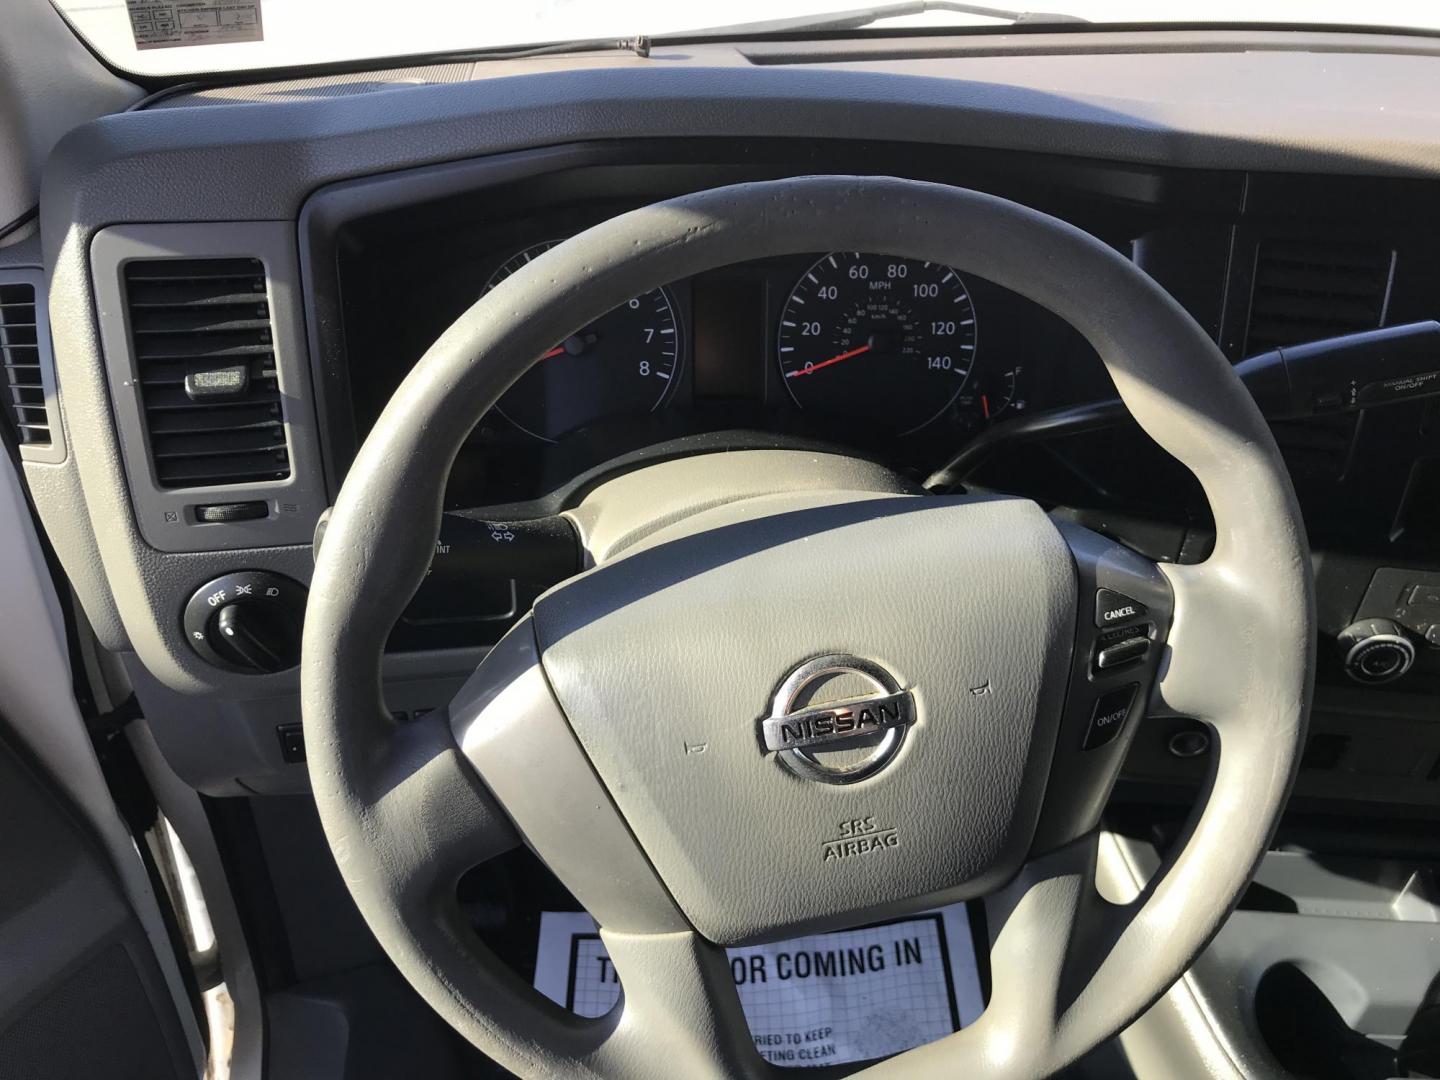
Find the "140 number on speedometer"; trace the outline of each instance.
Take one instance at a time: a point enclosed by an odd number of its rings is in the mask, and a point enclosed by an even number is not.
[[[908,434],[939,418],[961,393],[973,365],[977,339],[975,314],[968,290],[953,268],[935,263],[857,252],[832,252],[814,262],[793,289],[782,311],[778,342],[779,365],[787,390],[800,408],[882,426],[898,434]]]

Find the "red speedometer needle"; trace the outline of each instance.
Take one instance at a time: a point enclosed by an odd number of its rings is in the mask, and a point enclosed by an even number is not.
[[[815,364],[786,373],[786,377],[791,378],[806,375],[854,357],[871,351],[872,345],[866,344]]]
[[[565,348],[562,346],[557,346],[542,355],[538,360],[545,360],[562,354],[566,352]]]

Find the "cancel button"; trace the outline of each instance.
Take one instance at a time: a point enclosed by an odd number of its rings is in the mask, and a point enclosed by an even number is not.
[[[1082,742],[1081,750],[1090,750],[1107,744],[1119,734],[1131,710],[1139,684],[1131,684],[1100,695],[1096,702]]]
[[[1145,605],[1117,591],[1101,588],[1096,592],[1095,625],[1100,628],[1123,625],[1144,618],[1148,613]]]

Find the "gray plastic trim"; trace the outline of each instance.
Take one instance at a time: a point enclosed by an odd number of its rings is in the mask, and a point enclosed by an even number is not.
[[[23,473],[36,512],[71,587],[99,644],[115,652],[126,647],[127,639],[102,566],[96,538],[81,485],[73,431],[66,430],[67,457],[58,464],[22,459]],[[7,237],[0,249],[0,267],[6,270],[39,269],[42,263],[40,239],[32,223],[23,239],[18,236]],[[62,425],[68,427],[75,417],[67,412],[65,394],[56,398]],[[62,350],[52,344],[57,386],[64,381],[60,359]],[[55,303],[54,289],[47,289],[47,309]],[[53,339],[56,335],[47,316],[46,331]],[[56,325],[63,328],[63,318]]]
[[[153,736],[170,768],[188,785],[211,797],[309,793],[309,775],[305,764],[284,761],[275,729],[279,724],[301,722],[296,670],[265,677],[216,672],[216,678],[231,680],[222,691],[200,695],[179,692],[157,677],[131,652],[120,657]],[[484,648],[388,654],[384,664],[385,698],[389,708],[408,712],[439,707],[451,699],[485,655]],[[246,694],[246,686],[261,687]]]
[[[0,38],[0,224],[12,221],[30,209],[36,201],[42,168],[53,145],[78,124],[123,109],[144,95],[141,89],[108,71],[66,24],[53,4],[43,0],[7,0],[3,6],[4,26]]]
[[[230,1064],[230,1080],[262,1080],[264,1073],[265,1037],[261,988],[234,894],[202,799],[197,792],[172,771],[143,719],[129,725],[126,735],[163,813],[179,837],[195,869],[218,946],[221,973],[235,1009]]]
[[[165,552],[210,551],[309,543],[319,515],[328,504],[319,449],[305,341],[298,260],[293,226],[282,222],[239,222],[235,223],[113,226],[97,233],[91,245],[98,322],[121,449],[138,527],[146,542]],[[154,477],[122,283],[125,264],[136,259],[247,257],[260,259],[265,268],[275,357],[291,466],[290,476],[285,481],[183,488],[160,488]],[[195,506],[246,501],[267,502],[271,515],[261,520],[204,525],[195,521]]]
[[[205,109],[177,108],[111,117],[79,128],[61,142],[47,169],[42,211],[47,251],[53,258],[71,225],[136,220],[286,218],[320,185],[365,174],[582,139],[713,136],[912,140],[1195,167],[1425,176],[1440,172],[1431,93],[1440,61],[1431,56],[1244,51],[1255,35],[1240,35],[1225,53],[978,56],[796,66],[754,66],[729,45],[678,49],[686,62],[666,64],[660,50],[647,62],[604,71],[586,57],[547,59],[544,73],[511,77],[525,67],[494,64],[491,79],[342,97]],[[1373,43],[1373,35],[1313,35],[1333,48]],[[154,184],[133,182],[162,161],[165,169]],[[1089,35],[1064,35],[1073,50]],[[1399,100],[1411,108],[1377,112]]]
[[[579,533],[588,566],[604,563],[646,543],[655,534],[702,513],[746,499],[772,496],[789,492],[870,492],[879,495],[915,495],[920,491],[888,469],[874,463],[836,453],[764,449],[735,451],[674,459],[614,476],[588,491],[578,505],[564,513]]]
[[[198,1069],[203,1068],[204,1048],[157,895],[103,775],[88,729],[75,701],[69,653],[62,616],[16,470],[0,456],[0,626],[0,695],[6,728],[13,732],[45,773],[45,778],[79,813],[100,844],[126,904],[134,911],[160,968],[175,1011]],[[18,883],[6,867],[6,890]],[[41,948],[43,938],[31,943]]]
[[[1140,1079],[1282,1075],[1256,1018],[1255,996],[1265,975],[1280,965],[1293,965],[1309,976],[1350,1028],[1380,1041],[1397,1044],[1426,1000],[1440,960],[1440,937],[1435,932],[1436,906],[1404,885],[1405,864],[1377,859],[1333,860],[1326,856],[1297,852],[1267,852],[1255,879],[1296,903],[1295,912],[1242,910],[1233,912],[1182,980],[1143,1018],[1120,1036]],[[1149,842],[1106,833],[1099,865],[1115,895],[1134,896],[1163,866],[1160,855]],[[1421,878],[1433,867],[1416,861],[1407,870]],[[1208,1071],[1177,1069],[1198,1057]],[[1375,880],[1393,873],[1393,888]],[[1171,1036],[1167,1045],[1159,1041],[1161,1032]]]
[[[1193,971],[1187,971],[1160,999],[1116,1037],[1135,1080],[1247,1080],[1264,1074],[1244,1069],[1245,1061],[1216,1026],[1214,1015],[1196,993]],[[1111,902],[1125,904],[1133,903],[1141,894],[1149,874],[1140,874],[1130,856],[1131,842],[1112,833],[1101,832],[1097,846],[1096,889]]]
[[[605,52],[499,60],[480,60],[364,70],[230,86],[207,87],[161,99],[146,108],[222,107],[245,103],[270,103],[387,92],[417,85],[455,83],[555,71],[562,63],[568,68],[711,67],[763,67],[854,63],[880,64],[928,59],[945,61],[998,57],[1030,58],[1057,55],[1084,56],[1280,52],[1375,54],[1433,56],[1440,52],[1431,36],[1420,34],[1345,33],[1283,29],[1237,31],[1215,28],[1180,30],[1157,27],[1153,29],[1109,31],[1088,27],[1084,33],[955,34],[893,37],[860,32],[849,38],[725,43],[657,44],[648,58]]]
[[[532,619],[527,615],[495,647],[450,704],[451,728],[461,749],[513,821],[527,844],[539,855],[598,922],[617,931],[682,931],[690,928],[643,854],[574,736],[551,691],[542,667]],[[535,762],[544,761],[546,785],[535,784]]]
[[[56,464],[63,462],[67,455],[65,437],[58,396],[55,368],[50,333],[46,281],[42,270],[36,269],[0,269],[0,284],[30,284],[35,291],[36,331],[42,385],[45,399],[45,407],[51,438],[49,447],[22,443],[18,448],[22,461]]]

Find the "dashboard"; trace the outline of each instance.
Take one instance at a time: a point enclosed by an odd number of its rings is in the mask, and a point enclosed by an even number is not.
[[[304,789],[276,729],[299,721],[294,669],[259,674],[195,644],[237,588],[303,611],[315,526],[377,415],[433,340],[474,302],[551,245],[632,207],[722,184],[818,173],[894,175],[986,191],[1058,216],[1107,242],[1154,277],[1235,362],[1267,348],[1440,315],[1440,143],[1409,113],[1372,124],[1386,93],[1421,102],[1440,61],[1415,42],[1318,34],[1307,52],[1288,36],[1258,33],[1187,36],[1182,50],[1163,34],[1059,35],[971,44],[916,39],[905,54],[838,40],[768,51],[716,45],[605,67],[587,56],[194,92],[80,128],[60,145],[47,171],[38,243],[2,251],[47,289],[54,340],[49,444],[19,447],[34,500],[98,641],[121,658],[167,755],[197,788],[216,793]],[[1017,418],[1111,397],[1115,391],[1092,346],[1057,318],[953,262],[926,266],[871,252],[814,250],[662,283],[558,342],[476,427],[452,471],[445,508],[473,523],[516,521],[564,508],[605,475],[663,457],[761,445],[834,449],[876,461],[918,484],[969,443]],[[1335,659],[1335,640],[1347,626],[1440,585],[1440,417],[1433,400],[1276,425],[1316,553],[1322,630],[1318,735],[1333,736],[1300,790],[1440,806],[1440,737],[1431,729],[1440,666],[1418,632],[1416,670],[1389,686],[1358,686]],[[1214,539],[1204,496],[1191,477],[1132,426],[1121,425],[996,454],[966,481],[974,489],[1019,492],[1161,560],[1200,561]],[[399,714],[441,705],[544,585],[466,575],[463,589],[436,569],[392,636],[384,694]],[[190,387],[155,343],[176,328],[136,300],[147,291],[236,306],[233,347],[259,358]],[[1136,748],[1143,777],[1194,780],[1199,764],[1170,755],[1168,729]],[[226,430],[187,427],[188,416],[245,415]],[[437,549],[438,569],[489,529]],[[1380,758],[1414,765],[1402,778],[1371,767]]]

